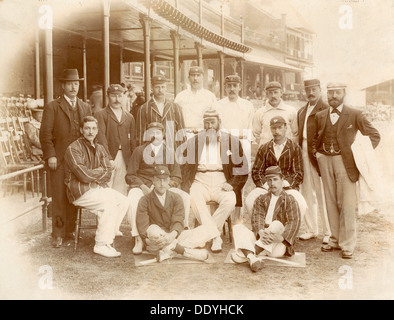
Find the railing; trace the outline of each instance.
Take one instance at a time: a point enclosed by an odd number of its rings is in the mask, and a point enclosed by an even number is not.
[[[251,42],[259,45],[284,51],[286,50],[286,45],[284,40],[281,40],[277,35],[276,37],[273,33],[267,34],[269,33],[265,34],[252,30],[247,30],[249,29],[245,30],[245,39],[247,42]]]
[[[176,8],[189,18],[211,31],[224,36],[225,37],[230,40],[242,43],[242,24],[241,20],[237,20],[223,13],[202,0],[163,0]]]
[[[312,54],[307,53],[307,52],[294,49],[290,48],[287,49],[287,54],[288,56],[303,60],[312,61],[313,59],[313,58]]]
[[[47,180],[46,176],[47,174],[45,170],[43,172],[43,183],[42,196],[40,199],[38,204],[31,207],[18,214],[14,217],[10,219],[3,222],[4,223],[8,223],[15,220],[20,217],[25,215],[30,212],[42,206],[42,228],[45,232],[47,228],[47,217],[48,207],[52,199],[47,197],[47,189],[46,185]],[[26,184],[27,186],[26,177],[27,173],[35,172],[39,175],[39,170],[44,168],[44,164],[40,164],[35,166],[13,172],[6,174],[0,176],[0,183],[5,180],[9,179],[23,175],[24,182],[23,187],[24,185],[24,195],[26,192]],[[39,190],[39,183],[38,188]]]

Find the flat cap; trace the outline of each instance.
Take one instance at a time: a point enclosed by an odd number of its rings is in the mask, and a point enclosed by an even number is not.
[[[125,89],[119,84],[112,84],[108,87],[107,92],[109,94],[111,94],[124,93]]]
[[[305,80],[304,83],[304,88],[306,88],[316,86],[320,86],[320,80],[316,79],[311,79],[309,80]]]
[[[270,124],[271,128],[273,126],[286,124],[286,120],[282,117],[280,116],[276,116],[274,117],[270,120]]]
[[[332,82],[327,84],[327,90],[331,90],[344,89],[347,87],[346,85],[342,83]]]
[[[273,82],[269,82],[265,87],[265,90],[269,90],[282,89],[282,86],[279,82],[275,81],[271,81]]]
[[[194,74],[203,74],[204,72],[202,67],[196,66],[194,66],[190,68],[189,71],[189,75]]]
[[[166,77],[162,75],[155,75],[157,76],[153,76],[151,80],[152,85],[161,84],[166,83],[167,81]]]
[[[209,108],[211,109],[206,110],[204,114],[203,115],[203,119],[209,118],[216,117],[219,119],[220,118],[219,114],[216,110]]]
[[[237,75],[230,75],[226,77],[225,78],[225,83],[240,83],[241,81],[240,77]]]
[[[157,129],[161,129],[164,133],[164,129],[165,130],[163,125],[159,122],[152,122],[148,124],[147,129],[148,130],[153,128]]]
[[[265,174],[266,178],[271,177],[269,176],[274,176],[278,175],[282,176],[282,174],[281,170],[279,166],[272,166],[268,167],[265,171]]]
[[[163,165],[159,165],[154,167],[154,171],[153,176],[160,178],[166,178],[170,176],[170,173],[168,167]]]

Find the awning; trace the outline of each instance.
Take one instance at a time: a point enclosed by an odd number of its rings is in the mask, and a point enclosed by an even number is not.
[[[301,72],[304,70],[287,64],[277,59],[271,55],[267,52],[260,49],[260,50],[252,49],[254,50],[250,53],[245,53],[244,55],[244,59],[248,62],[254,63],[276,68],[283,69],[290,71]]]

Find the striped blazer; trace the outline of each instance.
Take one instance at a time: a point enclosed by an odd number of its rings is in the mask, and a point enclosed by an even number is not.
[[[299,190],[299,186],[303,181],[303,172],[302,151],[298,144],[289,139],[288,139],[278,161],[276,158],[274,150],[274,144],[273,140],[261,146],[257,152],[252,171],[252,179],[257,187],[263,187],[266,181],[265,172],[266,169],[271,166],[278,166],[280,167],[285,180],[291,185],[287,188]]]
[[[65,167],[65,183],[67,187],[67,195],[70,202],[73,202],[81,197],[85,193],[91,189],[101,187],[106,187],[111,177],[112,171],[108,153],[102,145],[96,143],[94,148],[85,138],[81,137],[72,143],[68,147],[64,156],[66,166]]]
[[[300,210],[297,202],[293,196],[288,194],[284,191],[282,191],[275,206],[272,221],[277,220],[281,222],[284,225],[285,229],[282,235],[284,239],[283,243],[287,246],[286,255],[291,256],[295,253],[293,248],[301,223],[301,219]],[[252,213],[251,223],[253,232],[258,236],[258,232],[265,227],[265,221],[271,198],[271,194],[269,191],[267,194],[261,195],[255,201]]]
[[[183,115],[181,110],[179,106],[172,101],[165,100],[165,106],[163,111],[163,115],[161,115],[155,102],[153,99],[151,99],[143,105],[142,105],[138,112],[136,122],[136,131],[137,145],[141,145],[145,143],[144,138],[144,134],[147,129],[148,125],[153,122],[158,122],[162,124],[167,131],[167,126],[166,128],[167,121],[173,121],[174,125],[173,132],[174,135],[170,132],[166,132],[166,139],[167,145],[171,146],[174,142],[174,146],[182,143],[182,141],[175,143],[175,135],[177,132],[185,127]]]

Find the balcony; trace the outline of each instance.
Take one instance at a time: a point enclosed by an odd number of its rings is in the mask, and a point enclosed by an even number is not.
[[[313,55],[304,51],[294,49],[290,48],[287,48],[287,58],[299,60],[305,61],[310,63],[313,62]]]
[[[248,42],[261,46],[282,51],[284,54],[286,51],[286,46],[285,41],[282,40],[277,36],[273,33],[263,33],[252,30],[245,29],[245,41]]]

